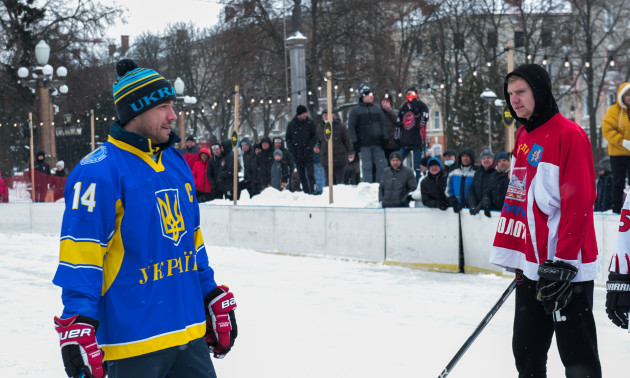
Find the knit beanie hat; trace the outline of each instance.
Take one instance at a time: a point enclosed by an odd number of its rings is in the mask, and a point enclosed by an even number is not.
[[[300,115],[304,113],[307,113],[307,110],[306,106],[302,105],[298,105],[296,109],[296,115]]]
[[[373,94],[373,90],[369,87],[367,85],[361,84],[359,88],[359,100],[361,103],[363,98],[371,93]]]
[[[489,157],[493,159],[494,159],[494,155],[491,150],[488,149],[484,149],[480,154],[480,159],[483,159],[485,157]]]
[[[186,141],[192,141],[194,142],[195,140],[193,136],[191,135],[189,135],[186,139]]]
[[[274,157],[277,156],[283,157],[283,153],[282,150],[278,149],[275,149],[273,153]]]
[[[496,159],[498,161],[504,159],[509,161],[509,156],[507,152],[501,152],[497,154]]]
[[[116,71],[118,75],[118,79],[113,86],[113,95],[119,119],[119,123],[122,127],[131,120],[142,113],[162,103],[169,101],[176,101],[176,95],[172,84],[154,70],[146,68],[139,68],[137,64],[131,59],[124,59],[116,62]]]
[[[57,167],[61,167],[61,171],[62,170],[65,168],[65,164],[63,160],[59,160],[56,165]]]

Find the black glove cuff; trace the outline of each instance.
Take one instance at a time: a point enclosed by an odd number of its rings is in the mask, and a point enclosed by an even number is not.
[[[87,316],[79,315],[78,315],[76,320],[75,323],[84,323],[90,325],[94,327],[95,331],[97,331],[99,326],[99,321]]]
[[[610,292],[630,292],[630,274],[622,274],[611,272],[609,273],[608,282],[606,283],[607,291]]]
[[[540,265],[538,269],[538,275],[542,278],[553,281],[562,281],[567,282],[573,280],[577,274],[578,270],[577,267],[562,261],[555,261],[547,260],[544,264]]]
[[[204,297],[204,307],[207,309],[208,306],[213,299],[225,292],[218,286],[217,286],[209,293]]]

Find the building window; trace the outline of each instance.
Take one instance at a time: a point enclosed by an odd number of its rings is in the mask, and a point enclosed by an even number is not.
[[[432,112],[434,113],[432,117],[431,117],[433,121],[433,129],[436,130],[440,130],[440,113],[441,112],[437,111]]]
[[[514,41],[515,47],[524,47],[525,45],[525,40],[526,35],[524,31],[515,31],[514,34]]]

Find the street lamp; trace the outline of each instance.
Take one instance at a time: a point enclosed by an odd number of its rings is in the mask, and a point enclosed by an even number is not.
[[[184,148],[186,143],[185,112],[185,108],[191,106],[195,105],[197,101],[196,97],[184,95],[185,85],[183,81],[180,77],[177,77],[173,84],[178,100],[183,100],[182,109],[178,114],[178,130],[181,141],[180,144],[180,148]]]
[[[32,74],[29,78],[29,68],[25,67],[20,67],[17,73],[20,78],[22,86],[28,87],[37,91],[39,101],[38,108],[41,127],[39,129],[39,147],[56,159],[57,155],[55,133],[53,119],[54,114],[52,108],[52,103],[50,99],[50,89],[57,90],[62,94],[68,93],[68,88],[65,84],[65,78],[67,75],[67,70],[64,66],[57,67],[56,74],[59,79],[54,79],[53,74],[54,68],[47,63],[50,55],[50,48],[46,42],[42,40],[35,46],[35,54],[38,65],[32,68]]]
[[[487,88],[481,93],[480,97],[487,102],[487,108],[488,130],[488,149],[492,151],[492,144],[491,123],[491,107],[495,99],[497,99],[497,95],[493,91]]]

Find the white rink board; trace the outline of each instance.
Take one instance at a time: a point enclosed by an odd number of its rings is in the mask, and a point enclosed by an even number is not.
[[[451,211],[444,211],[426,208],[388,208],[385,212],[386,246],[386,260],[399,263],[424,264],[438,268],[442,266],[454,266],[456,273],[459,269],[459,252],[458,215]]]
[[[201,214],[201,228],[204,240],[208,245],[237,247],[267,252],[348,258],[367,261],[440,266],[459,265],[459,233],[457,217],[461,217],[463,250],[466,272],[491,272],[502,274],[503,270],[487,262],[499,217],[499,212],[492,212],[492,218],[487,218],[482,213],[471,216],[466,208],[458,215],[449,210],[445,211],[423,208],[370,209],[366,208],[242,206],[201,204],[200,208]],[[14,203],[0,204],[0,233],[26,233],[59,234],[65,203]],[[601,286],[606,282],[608,266],[616,238],[619,224],[619,215],[596,213],[594,217],[601,271],[596,283]]]
[[[476,215],[470,215],[469,209],[463,209],[460,213],[462,225],[462,240],[464,247],[464,254],[465,268],[466,272],[479,270],[483,272],[493,272],[499,274],[503,273],[504,269],[489,263],[490,254],[500,214],[499,212],[491,212],[492,218],[486,217],[482,211]]]

